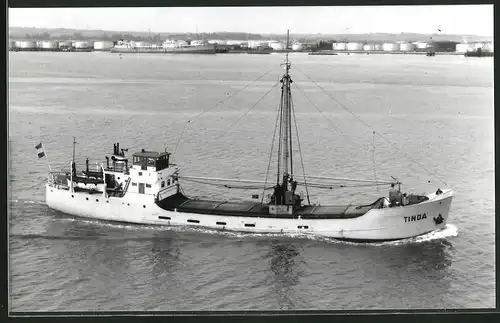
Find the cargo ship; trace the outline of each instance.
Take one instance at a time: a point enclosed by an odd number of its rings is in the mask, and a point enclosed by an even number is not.
[[[110,50],[113,53],[154,53],[177,54],[216,54],[217,50],[215,44],[201,43],[197,43],[193,42],[190,44],[185,43],[185,42],[167,41],[160,45],[153,44],[151,45],[138,45],[132,42],[128,42],[120,41]]]
[[[295,110],[292,101],[290,62],[287,52],[283,65],[285,72],[281,79],[281,97],[275,125],[276,148],[273,143],[269,157],[277,153],[276,173],[270,174],[271,158],[264,180],[249,180],[182,175],[179,166],[171,162],[169,152],[140,150],[129,156],[124,153],[129,149],[120,149],[119,143],[115,144],[111,157],[105,156],[106,162],[90,170],[88,158],[85,171],[77,172],[75,161],[75,141],[73,137],[73,159],[70,163],[71,172],[52,172],[49,163],[49,178],[45,185],[45,196],[48,207],[73,216],[119,222],[166,226],[193,226],[225,231],[257,233],[285,233],[313,235],[344,240],[369,242],[404,239],[443,229],[446,225],[454,192],[450,188],[422,194],[407,194],[401,192],[401,183],[396,179],[386,181],[305,175],[303,163],[301,172],[296,172],[297,159],[292,157],[295,147],[299,148],[300,160],[303,161],[297,128],[297,140],[293,140],[292,129],[295,119]],[[328,190],[345,187],[374,187],[379,185],[391,185],[388,198],[383,196],[368,204],[361,201],[362,194],[356,194],[356,200],[349,204],[323,205],[310,203],[309,187]],[[188,197],[179,184],[185,180],[195,180],[206,184],[219,186],[225,182],[236,188],[247,188],[252,184],[262,192],[251,197],[261,201],[221,200]],[[39,158],[47,157],[44,146],[41,142],[36,146]],[[270,190],[266,200],[264,200],[266,190]],[[298,193],[299,184],[304,191]]]

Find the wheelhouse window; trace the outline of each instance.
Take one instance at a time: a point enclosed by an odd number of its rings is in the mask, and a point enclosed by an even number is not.
[[[151,184],[146,184],[147,189],[148,188],[151,188]]]
[[[165,181],[162,181],[161,184],[161,188],[165,187]]]

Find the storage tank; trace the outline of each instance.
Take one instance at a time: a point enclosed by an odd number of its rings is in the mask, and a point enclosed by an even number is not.
[[[12,40],[9,40],[9,50],[15,49],[16,47],[16,42]]]
[[[415,50],[416,46],[414,44],[410,43],[401,43],[400,46],[400,51],[409,52],[411,52]]]
[[[58,42],[56,41],[43,41],[41,44],[40,48],[44,50],[54,50],[58,49]]]
[[[383,49],[383,45],[381,44],[375,44],[374,46],[374,50],[377,51],[382,51]]]
[[[74,42],[71,41],[62,41],[58,43],[59,48],[68,48],[72,47],[72,43]]]
[[[110,50],[113,46],[113,42],[109,41],[95,41],[93,45],[94,50],[102,51],[106,51]]]
[[[339,43],[333,43],[333,49],[336,50],[346,50],[347,48],[347,43],[337,42]]]
[[[284,50],[286,49],[286,45],[284,43],[278,42],[271,42],[270,45],[271,48],[273,48],[273,50]]]
[[[383,51],[389,51],[387,52],[394,51],[399,51],[399,44],[391,43],[384,43],[383,46]]]
[[[268,45],[268,43],[263,41],[258,41],[252,40],[248,42],[248,48],[267,47]]]
[[[363,50],[366,51],[374,51],[375,49],[375,45],[371,44],[366,44],[363,46]]]
[[[298,42],[294,43],[292,46],[292,50],[295,51],[299,51],[303,49],[303,44]]]
[[[16,47],[21,50],[35,50],[37,47],[37,42],[35,41],[18,41],[20,42],[16,42]]]
[[[429,44],[426,42],[417,42],[416,44],[416,48],[419,49],[425,49],[427,48]]]
[[[347,47],[347,50],[352,51],[361,51],[363,49],[363,45],[361,43],[353,42],[349,42],[346,47]]]
[[[86,49],[90,47],[90,44],[86,41],[76,41],[75,43],[74,41],[73,47],[76,49]]]
[[[459,43],[461,44],[456,44],[456,52],[465,53],[465,52],[469,52],[474,50],[474,46],[473,44],[463,43]]]

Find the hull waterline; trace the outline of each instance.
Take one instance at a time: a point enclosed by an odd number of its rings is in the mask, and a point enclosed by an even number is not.
[[[303,219],[299,217],[291,219],[203,214],[190,213],[164,210],[157,205],[153,195],[129,193],[124,197],[106,197],[101,194],[90,194],[82,192],[72,192],[67,189],[55,187],[46,183],[46,202],[49,207],[67,214],[80,217],[137,224],[176,226],[192,226],[220,230],[254,233],[300,233],[352,241],[381,241],[396,240],[414,237],[444,228],[446,224],[453,195],[453,191],[447,190],[438,195],[434,193],[428,195],[429,200],[418,204],[402,207],[387,207],[379,209],[372,209],[365,214],[356,218],[336,219]]]

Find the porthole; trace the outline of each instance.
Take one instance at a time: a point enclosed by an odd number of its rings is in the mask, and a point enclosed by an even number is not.
[[[107,203],[109,203],[108,199],[106,202]]]
[[[74,198],[74,195],[71,195],[72,198]]]
[[[129,202],[128,204],[127,202],[127,206],[130,206]]]
[[[88,196],[87,198],[86,196],[86,200],[89,200]]]
[[[308,226],[303,226],[304,229],[308,229]]]
[[[145,204],[144,206],[143,204],[143,208],[146,208]]]
[[[96,202],[99,202],[99,199],[96,199]]]

